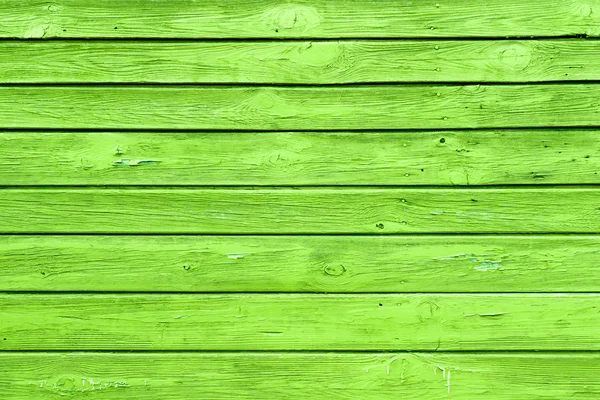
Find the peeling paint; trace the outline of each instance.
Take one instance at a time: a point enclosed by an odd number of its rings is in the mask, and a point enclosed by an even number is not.
[[[152,165],[156,165],[160,163],[160,161],[154,160],[138,160],[122,159],[118,159],[111,164],[114,166],[129,166],[136,167],[134,166]]]
[[[483,272],[504,271],[504,269],[502,266],[502,256],[498,256],[490,254],[461,253],[453,255],[435,258],[432,259],[435,261],[468,261],[477,264],[472,269]],[[492,257],[496,258],[495,260],[490,258]]]
[[[474,267],[475,270],[484,272],[495,271],[502,271],[505,269],[501,267],[501,261],[495,261],[485,260],[478,265]]]
[[[225,256],[230,259],[241,259],[247,256],[249,256],[253,254],[254,253],[232,253]]]
[[[126,381],[102,380],[97,381],[92,378],[61,377],[51,384],[46,381],[40,381],[40,387],[46,387],[56,392],[60,395],[64,395],[76,393],[124,388],[129,387],[129,385]]]
[[[466,314],[463,316],[468,317],[476,316],[483,317],[496,317],[508,314],[507,312],[497,312],[495,313],[489,313],[471,314]]]
[[[446,379],[446,384],[448,392],[449,394],[451,390],[451,370],[443,367],[441,366],[437,366],[435,367],[434,368],[434,375],[438,376],[437,375],[437,369],[441,370],[443,374],[443,378]]]

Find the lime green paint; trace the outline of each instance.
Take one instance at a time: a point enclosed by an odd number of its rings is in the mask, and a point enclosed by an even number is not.
[[[600,246],[599,128],[600,122],[600,43],[580,36],[600,37],[600,0],[519,1],[441,0],[305,0],[285,1],[231,0],[54,0],[0,1],[0,382],[0,395],[10,400],[81,398],[149,400],[300,399],[432,400],[593,399],[600,398]]]
[[[508,85],[380,85],[319,87],[219,86],[55,86],[0,86],[0,128],[139,129],[233,129],[244,130],[419,129],[585,126],[600,125],[600,84]]]
[[[96,353],[0,353],[0,391],[11,400],[86,398],[90,396],[110,400],[141,400],[195,398],[221,400],[240,399],[244,400],[288,398],[345,400],[349,399],[384,400],[408,399],[419,400],[455,399],[462,400],[512,400],[525,397],[534,400],[561,399],[598,399],[600,388],[597,377],[600,372],[600,357],[595,353],[382,353],[212,353],[128,353],[124,354]]]
[[[414,185],[565,184],[600,184],[600,145],[597,129],[557,129],[549,130],[446,131],[350,132],[167,132],[0,132],[0,163],[0,185],[262,185]]]
[[[506,40],[472,41],[423,40],[413,41],[374,40],[310,41],[220,41],[215,42],[113,41],[12,41],[0,42],[0,62],[3,68],[0,74],[0,83],[243,83],[319,84],[373,82],[506,82],[596,80],[600,79],[600,41],[570,40]]]
[[[600,188],[491,188],[463,189],[421,188],[417,189],[339,188],[274,189],[250,188],[162,188],[81,189],[77,188],[35,189],[0,189],[0,233],[95,233],[278,234],[312,234],[339,233],[381,234],[404,233],[562,233],[600,233]]]
[[[34,0],[4,0],[0,6],[3,22],[0,28],[0,37],[19,38],[54,38],[58,37],[97,38],[137,37],[150,38],[273,38],[324,37],[328,38],[357,37],[478,37],[581,35],[598,36],[600,20],[599,0],[529,0],[525,5],[521,0],[485,1],[443,0],[418,0],[401,2],[394,0],[297,0],[290,2],[275,0],[234,0],[225,2],[217,0],[164,0],[142,1],[103,0],[100,4],[84,0],[58,0],[44,3]]]
[[[0,273],[0,290],[41,291],[240,292],[582,292],[597,291],[600,281],[600,272],[597,263],[600,253],[600,238],[596,236],[531,236],[368,236],[22,236],[6,236],[0,236],[0,259],[4,260]]]
[[[0,294],[0,331],[4,340],[0,340],[0,350],[311,350],[600,350],[600,294],[448,294],[258,294]]]

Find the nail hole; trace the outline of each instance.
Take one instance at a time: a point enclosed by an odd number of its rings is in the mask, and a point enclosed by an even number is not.
[[[191,266],[188,264],[184,264],[183,266],[184,270],[190,270]]]
[[[445,138],[441,138],[440,141],[440,143],[445,143],[446,142]]]
[[[384,225],[382,223],[378,223],[377,225],[376,223],[376,227],[379,229],[384,229]]]

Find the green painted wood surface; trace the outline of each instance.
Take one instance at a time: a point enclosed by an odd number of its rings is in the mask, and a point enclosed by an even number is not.
[[[597,129],[544,129],[540,130],[452,131],[344,132],[115,132],[0,132],[0,185],[288,185],[427,185],[596,184],[600,183],[600,143]]]
[[[511,400],[525,397],[536,400],[559,399],[598,399],[600,388],[597,377],[600,372],[600,356],[593,353],[382,353],[228,353],[130,354],[82,353],[0,353],[0,390],[12,400],[81,398],[124,399],[141,400],[195,398],[222,400],[235,398],[244,400],[286,398],[322,399],[325,393],[328,399],[343,400],[354,398],[373,400],[395,400],[399,398],[417,400],[457,399],[466,400]]]
[[[586,35],[596,36],[600,33],[599,0],[531,0],[526,3],[516,0],[490,2],[455,0],[436,1],[422,0],[399,2],[392,0],[365,1],[359,0],[297,0],[292,3],[280,1],[238,0],[225,2],[213,0],[198,2],[191,0],[178,0],[132,1],[106,0],[96,3],[85,0],[59,0],[41,3],[35,0],[8,0],[1,3],[0,12],[4,17],[0,32],[0,37],[21,38],[89,37],[96,38],[136,37],[157,38],[247,38],[325,37],[330,38],[355,37],[453,37]]]
[[[322,84],[368,82],[521,82],[595,80],[600,79],[600,45],[598,41],[573,39],[569,40],[505,40],[475,41],[420,40],[416,41],[371,40],[305,41],[223,41],[212,42],[116,41],[0,41],[0,82],[7,83],[245,83]]]
[[[349,233],[378,234],[405,233],[546,233],[550,232],[589,233],[600,232],[599,188],[562,188],[487,188],[469,189],[409,188],[403,189],[359,188],[255,189],[251,188],[191,189],[148,189],[132,188],[110,189],[76,188],[41,189],[0,189],[0,233],[121,233],[252,234]]]
[[[349,350],[600,350],[600,294],[325,294],[0,294],[0,349],[9,350]]]
[[[404,86],[388,85],[333,87],[252,87],[220,86],[198,87],[192,86],[134,87],[86,86],[48,87],[6,86],[0,87],[0,128],[137,129],[240,129],[244,130],[379,129],[414,129],[595,126],[600,125],[600,84],[563,84],[539,85],[414,85]]]
[[[218,292],[541,292],[595,292],[600,285],[600,271],[597,266],[600,255],[600,238],[596,236],[553,235],[499,236],[350,236],[47,236],[0,236],[0,291],[41,291]]]
[[[97,397],[107,399],[398,399],[595,399],[599,397],[600,321],[598,131],[600,124],[600,42],[581,38],[600,36],[600,0],[412,1],[311,0],[283,1],[107,0],[93,3],[88,0],[0,1],[0,62],[0,394],[11,400]]]

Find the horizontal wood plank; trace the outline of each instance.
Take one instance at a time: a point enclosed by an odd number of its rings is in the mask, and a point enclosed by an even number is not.
[[[129,188],[115,189],[71,188],[49,189],[0,189],[0,233],[129,233],[282,234],[373,233],[380,234],[403,233],[595,233],[600,232],[599,188],[560,188],[424,189],[321,188],[295,189],[149,189]]]
[[[340,294],[336,295],[294,294],[0,294],[0,350],[428,350],[600,350],[600,294]]]
[[[600,84],[539,84],[535,85],[420,85],[398,86],[391,85],[327,87],[229,87],[219,86],[205,87],[183,86],[143,87],[69,86],[65,87],[11,86],[0,87],[0,128],[109,129],[211,129],[272,130],[417,129],[600,126]]]
[[[197,236],[6,236],[0,236],[0,291],[28,291],[229,292],[529,292],[595,292],[600,288],[600,273],[598,266],[600,238],[595,236],[379,236]]]
[[[550,2],[542,0],[530,0],[526,4],[518,0],[488,2],[453,0],[438,1],[419,0],[402,3],[392,0],[367,1],[355,0],[297,0],[292,3],[280,1],[239,0],[224,2],[213,0],[198,2],[190,0],[157,0],[153,2],[109,0],[96,3],[85,0],[58,0],[45,4],[34,0],[5,0],[0,5],[0,12],[3,16],[3,23],[0,27],[0,38],[54,38],[58,37],[109,38],[121,37],[150,38],[291,38],[324,37],[329,38],[354,37],[450,37],[598,35],[600,22],[598,0],[559,0]]]
[[[353,40],[323,41],[220,41],[216,42],[128,41],[0,41],[0,83],[184,83],[324,84],[388,82],[518,82],[592,80],[600,80],[600,42],[592,40],[564,40],[416,41]]]
[[[192,132],[20,132],[10,131],[0,132],[0,185],[249,185],[266,186],[337,185],[433,185],[600,184],[600,150],[599,131],[594,129],[556,129],[552,130],[441,131],[355,132]]]
[[[341,400],[356,398],[371,400],[395,400],[399,398],[414,400],[458,399],[463,400],[511,400],[525,396],[530,399],[598,399],[600,388],[597,377],[600,372],[600,356],[593,353],[477,353],[463,354],[441,353],[269,353],[265,354],[249,353],[153,353],[108,354],[104,353],[0,353],[0,390],[12,400],[86,398],[91,395],[104,399],[153,400],[157,398],[172,400],[183,398],[224,400],[233,398],[246,400],[286,398],[322,399],[325,392],[328,399]]]

